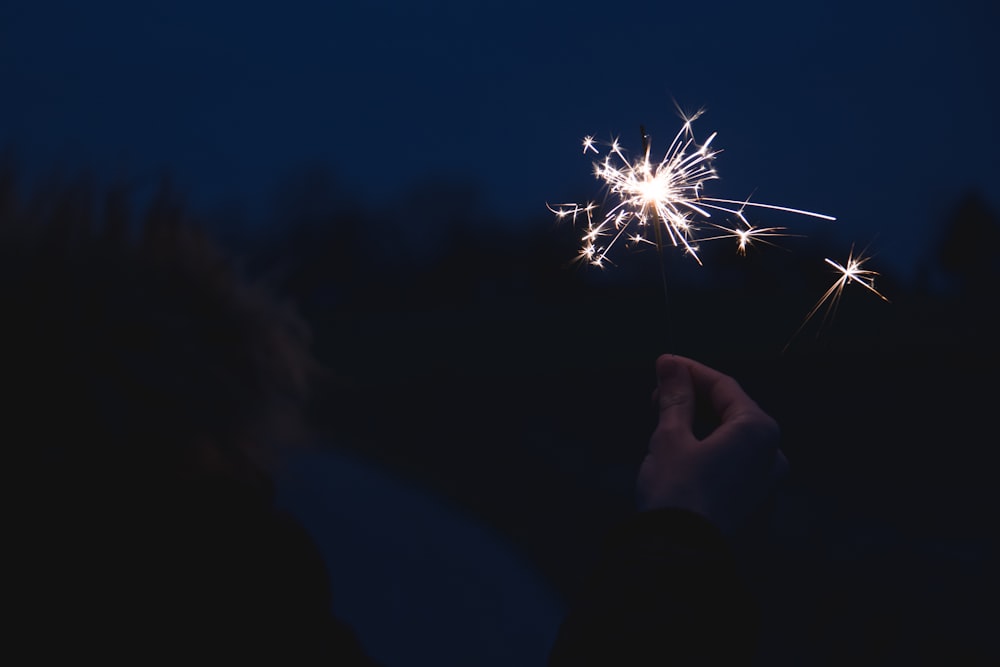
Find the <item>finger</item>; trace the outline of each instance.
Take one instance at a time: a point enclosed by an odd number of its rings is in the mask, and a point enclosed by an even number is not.
[[[780,437],[780,429],[775,420],[762,410],[755,401],[746,394],[735,379],[689,358],[679,358],[688,369],[697,400],[707,400],[719,421],[713,432],[701,440],[704,447],[711,449],[718,446],[730,451],[735,446],[740,449],[749,448],[745,453],[754,457],[765,455],[772,456]]]
[[[754,415],[762,412],[757,403],[746,394],[736,380],[723,373],[691,359],[681,358],[687,367],[690,375],[691,381],[697,393],[707,398],[713,410],[723,422],[748,413]]]
[[[656,362],[657,388],[656,393],[659,416],[659,428],[664,430],[690,432],[692,427],[695,403],[695,390],[686,364],[682,359],[669,355],[663,355]]]

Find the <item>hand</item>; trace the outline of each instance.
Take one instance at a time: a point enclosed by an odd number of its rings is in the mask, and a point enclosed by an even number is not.
[[[766,497],[778,478],[787,471],[788,463],[778,448],[780,431],[777,423],[748,396],[734,379],[693,360],[673,355],[662,355],[656,362],[657,386],[654,396],[659,412],[658,424],[651,438],[649,450],[639,469],[637,484],[637,497],[640,510],[674,507],[690,510],[706,517],[727,534],[738,530]],[[693,431],[696,409],[709,408],[718,424],[706,437],[699,439]]]

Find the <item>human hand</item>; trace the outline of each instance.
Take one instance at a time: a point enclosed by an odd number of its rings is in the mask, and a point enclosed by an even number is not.
[[[766,497],[778,478],[787,471],[788,464],[778,447],[780,432],[778,424],[747,395],[733,378],[685,357],[663,354],[656,362],[657,386],[654,396],[659,412],[658,424],[651,438],[649,450],[640,467],[637,480],[637,499],[640,510],[674,507],[690,510],[706,517],[727,534],[738,530]],[[694,432],[695,412],[704,407],[710,410],[718,425],[706,436],[699,439]]]

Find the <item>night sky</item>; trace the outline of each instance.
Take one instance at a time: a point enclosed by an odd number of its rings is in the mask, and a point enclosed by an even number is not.
[[[273,192],[284,175],[305,163],[328,165],[342,186],[371,211],[391,211],[405,191],[431,183],[458,183],[482,194],[469,219],[516,225],[551,224],[544,204],[595,198],[599,188],[580,146],[581,137],[620,138],[626,147],[638,151],[641,124],[661,150],[680,126],[674,100],[685,110],[708,109],[694,127],[700,139],[717,130],[719,180],[710,184],[709,194],[821,211],[837,216],[841,257],[852,242],[870,247],[880,271],[906,279],[935,239],[925,231],[946,216],[963,192],[978,189],[994,207],[1000,205],[1000,94],[996,85],[998,5],[985,0],[710,3],[490,0],[474,3],[441,1],[325,3],[292,0],[281,3],[8,0],[0,5],[0,145],[8,145],[32,169],[64,164],[94,167],[109,179],[169,169],[192,202],[206,210],[238,210],[249,225],[273,219]],[[815,220],[794,220],[797,230],[811,234]]]
[[[635,468],[648,443],[652,360],[669,348],[733,374],[782,424],[784,448],[804,481],[779,503],[779,528],[792,527],[770,567],[791,572],[775,603],[779,643],[796,644],[786,664],[827,645],[798,630],[800,610],[849,645],[865,628],[882,637],[881,609],[902,609],[914,632],[899,644],[921,650],[918,634],[935,627],[995,652],[994,633],[974,607],[977,601],[996,602],[980,579],[995,575],[996,448],[987,446],[997,398],[996,243],[968,243],[992,232],[1000,209],[1000,6],[997,0],[840,0],[729,2],[491,0],[214,2],[202,0],[0,0],[0,164],[11,155],[27,182],[56,170],[90,170],[110,186],[126,182],[149,195],[165,172],[196,211],[255,231],[296,218],[288,194],[315,169],[326,170],[324,205],[347,213],[318,216],[326,235],[291,220],[288,239],[254,249],[300,304],[316,335],[317,355],[343,379],[319,390],[320,430],[335,442],[446,497],[455,515],[384,492],[378,472],[333,459],[301,470],[312,486],[289,483],[335,570],[348,571],[344,612],[378,651],[403,650],[391,637],[412,636],[433,644],[442,617],[488,629],[500,646],[518,632],[500,623],[515,620],[538,634],[515,649],[541,656],[561,614],[562,596],[583,580],[592,541],[617,515],[632,511]],[[745,281],[670,292],[664,315],[658,281],[636,289],[563,277],[550,258],[564,242],[567,265],[577,251],[577,235],[559,226],[546,205],[601,198],[582,139],[589,134],[639,153],[641,125],[661,156],[682,123],[677,109],[706,111],[693,126],[699,141],[715,131],[720,179],[705,186],[708,196],[783,205],[837,216],[836,223],[757,210],[751,222],[820,238],[829,256],[844,261],[853,245],[865,249],[891,291],[893,309],[863,292],[820,337],[803,334],[788,357],[777,353],[830,277],[801,279],[786,302],[784,274],[751,265]],[[553,233],[554,244],[507,259],[522,236],[464,234],[432,268],[357,260],[358,222],[395,220],[405,239],[439,239],[455,230],[455,209],[468,225]],[[497,603],[498,620],[465,611],[494,596],[533,611],[521,618]],[[371,603],[370,589],[398,583],[398,619]],[[925,290],[923,268],[933,265],[955,280],[955,290]],[[484,651],[480,638],[462,630],[439,650]],[[537,586],[509,545],[526,552],[547,580]],[[358,531],[359,551],[340,550],[334,539],[349,528]],[[412,554],[392,542],[418,524],[429,532],[406,543]],[[936,252],[947,221],[956,222],[947,252]],[[405,399],[386,418],[386,388]],[[340,503],[339,490],[374,499]]]

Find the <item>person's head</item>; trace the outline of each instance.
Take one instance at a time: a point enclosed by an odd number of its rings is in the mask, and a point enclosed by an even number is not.
[[[256,475],[272,443],[297,437],[309,380],[316,366],[309,350],[309,331],[293,309],[262,285],[246,280],[209,239],[188,223],[166,189],[160,191],[136,225],[130,220],[126,191],[115,189],[100,197],[90,185],[48,186],[21,201],[11,169],[0,177],[0,381],[5,386],[3,436],[8,452],[41,476],[57,470],[106,481],[130,478],[138,485],[208,472]]]

